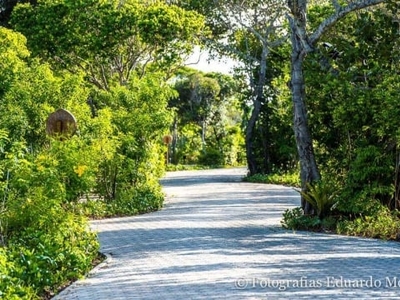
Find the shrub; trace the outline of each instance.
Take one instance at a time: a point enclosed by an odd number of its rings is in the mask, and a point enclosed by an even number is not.
[[[162,192],[160,186],[148,186],[144,185],[146,186],[137,187],[125,190],[120,193],[117,199],[108,201],[107,205],[107,209],[110,215],[114,215],[122,216],[140,214],[158,210],[162,207],[163,203],[164,196]]]
[[[343,213],[352,215],[363,214],[372,214],[376,207],[377,200],[382,203],[388,205],[395,191],[393,183],[393,176],[394,172],[393,167],[393,159],[389,156],[385,156],[379,148],[375,146],[369,146],[357,149],[354,160],[350,164],[349,170],[344,179],[343,189],[339,193],[337,209]]]
[[[166,165],[166,171],[172,172],[173,171],[178,171],[195,170],[202,170],[209,169],[209,167],[208,166],[196,165],[188,165],[176,164],[178,165],[173,164],[170,164]]]
[[[49,212],[54,221],[51,226],[37,217],[37,224],[18,231],[13,230],[9,237],[7,247],[0,248],[0,295],[5,299],[35,299],[41,296],[54,294],[59,287],[79,278],[91,269],[92,263],[98,254],[99,245],[95,234],[89,231],[85,219],[58,210],[56,214]]]
[[[281,221],[282,227],[287,228],[285,229],[302,230],[319,229],[321,225],[321,221],[318,216],[314,216],[304,215],[303,210],[299,207],[292,209],[287,209],[283,214],[283,218]]]
[[[299,191],[306,201],[310,203],[317,212],[317,216],[321,218],[329,214],[333,207],[336,203],[337,188],[333,185],[325,181],[318,181],[311,184],[307,182],[307,191]]]
[[[58,177],[57,180],[64,186],[65,192],[64,200],[69,201],[76,201],[82,196],[91,192],[96,185],[96,182],[98,170],[98,165],[100,162],[99,154],[96,153],[96,149],[93,145],[89,145],[83,140],[77,137],[74,137],[68,141],[68,143],[51,140],[51,146],[47,151],[43,151],[36,160],[43,164],[47,161],[54,160],[56,169],[51,170],[53,175]]]
[[[7,276],[11,288],[3,289],[2,293],[20,293],[20,297],[9,296],[5,299],[31,299],[36,295],[50,294],[56,291],[58,287],[85,274],[91,267],[91,263],[97,255],[99,246],[95,234],[88,230],[86,220],[66,211],[62,206],[66,198],[64,177],[57,172],[60,161],[51,153],[51,149],[45,150],[37,155],[27,153],[22,143],[14,143],[8,152],[0,162],[0,170],[6,179],[0,187],[0,196],[2,200],[2,210],[1,234],[6,255],[6,261],[9,271],[3,276]]]
[[[279,172],[278,170],[278,172],[265,175],[263,174],[257,174],[250,176],[245,177],[243,180],[247,182],[260,183],[266,183],[283,185],[288,186],[299,187],[300,185],[300,181],[299,172],[296,171],[292,172]]]
[[[282,227],[287,228],[285,229],[300,230],[325,231],[336,231],[336,225],[338,221],[336,217],[330,216],[323,218],[317,217],[319,216],[304,215],[303,210],[299,207],[292,209],[288,209],[284,212],[283,217],[281,221]]]
[[[199,157],[199,164],[200,164],[208,166],[221,166],[225,165],[225,163],[224,154],[218,150],[213,148],[208,147],[203,151],[202,151]]]
[[[27,286],[33,288],[36,293],[40,295],[56,292],[59,286],[79,278],[91,269],[93,260],[97,257],[99,246],[96,235],[88,230],[86,221],[69,213],[64,213],[62,222],[54,223],[52,228],[38,228],[30,227],[12,236],[9,241],[10,256],[16,266],[13,276],[18,278]]]
[[[375,210],[375,212],[371,215],[361,216],[353,220],[346,220],[338,223],[337,232],[340,234],[354,235],[375,238],[387,239],[396,240],[400,239],[400,218],[399,220],[400,213],[397,211],[390,211],[387,207],[377,204]]]
[[[0,299],[38,299],[32,287],[25,286],[23,281],[19,278],[14,275],[19,273],[16,269],[15,265],[10,259],[8,253],[7,248],[0,247]]]
[[[161,208],[163,204],[164,196],[159,185],[152,186],[143,186],[139,188],[133,188],[121,191],[116,199],[87,199],[86,201],[82,201],[78,203],[68,203],[68,209],[76,214],[82,215],[96,219],[107,217],[124,216],[130,216],[155,211]]]

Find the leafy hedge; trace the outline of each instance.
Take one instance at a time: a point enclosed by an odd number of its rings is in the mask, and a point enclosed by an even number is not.
[[[164,172],[164,151],[161,138],[168,128],[170,118],[167,109],[167,100],[173,94],[172,90],[161,84],[161,77],[156,73],[135,77],[125,86],[114,87],[101,92],[88,88],[83,74],[71,74],[61,71],[54,75],[49,65],[34,58],[29,59],[29,52],[26,48],[26,40],[21,34],[0,27],[0,52],[4,55],[0,61],[0,80],[0,111],[10,112],[0,116],[0,299],[33,299],[51,296],[61,287],[85,275],[92,266],[92,262],[98,258],[99,245],[95,234],[89,230],[86,216],[99,217],[130,215],[152,211],[162,207],[164,197],[158,179]],[[69,110],[77,118],[79,131],[72,138],[62,140],[47,137],[45,130],[46,117],[60,107]],[[86,101],[90,95],[98,105],[94,115]],[[101,200],[84,200],[93,194],[98,195]]]
[[[8,246],[3,249],[5,257],[12,262],[12,267],[8,272],[11,281],[5,286],[0,286],[3,293],[7,295],[6,299],[12,299],[11,295],[16,296],[23,292],[28,299],[32,293],[43,296],[54,294],[60,286],[62,286],[81,277],[91,269],[93,260],[97,257],[99,248],[96,234],[87,230],[86,220],[77,217],[70,213],[65,213],[61,215],[66,218],[61,222],[54,224],[53,229],[41,230],[37,228],[30,227],[14,236],[9,239]]]

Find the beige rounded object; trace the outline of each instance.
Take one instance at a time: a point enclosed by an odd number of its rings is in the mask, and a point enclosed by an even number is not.
[[[167,144],[168,145],[172,143],[173,139],[174,138],[170,135],[165,135],[164,137],[163,135],[163,140],[164,144]]]
[[[50,114],[46,122],[46,134],[53,136],[58,136],[61,138],[66,138],[72,136],[76,132],[77,128],[77,123],[75,117],[68,111],[64,109],[58,109],[58,110]]]

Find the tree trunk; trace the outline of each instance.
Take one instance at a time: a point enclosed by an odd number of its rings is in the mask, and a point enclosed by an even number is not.
[[[346,5],[340,5],[338,1],[333,1],[334,13],[322,21],[313,34],[307,34],[307,8],[308,0],[286,0],[291,13],[288,17],[291,29],[291,35],[292,53],[291,62],[292,64],[290,85],[294,110],[294,127],[295,137],[300,161],[302,188],[306,192],[306,184],[320,179],[320,174],[315,159],[312,141],[307,122],[307,114],[305,102],[305,81],[303,73],[303,62],[306,54],[314,51],[314,45],[323,34],[337,22],[342,18],[352,12],[385,2],[385,0],[363,0],[353,1]],[[311,205],[302,198],[302,204],[305,214],[313,213]]]
[[[176,151],[178,139],[178,122],[177,117],[175,114],[172,129],[172,135],[171,152],[171,162],[174,164],[178,164],[179,162],[178,160]]]
[[[395,180],[394,184],[395,188],[394,198],[393,200],[394,202],[390,204],[390,209],[394,209],[399,210],[400,208],[400,154],[396,148],[396,154],[395,152],[396,158],[395,178]]]
[[[251,81],[253,83],[251,84],[253,91],[253,104],[254,106],[249,120],[247,124],[246,131],[245,139],[246,149],[247,162],[249,170],[249,175],[253,175],[258,173],[259,168],[253,150],[254,133],[257,121],[261,112],[262,102],[264,102],[264,88],[266,83],[267,67],[267,59],[269,52],[268,45],[263,41],[263,46],[262,53],[260,59],[260,68],[258,74],[258,78],[253,77]],[[269,157],[264,157],[265,161],[263,165],[265,165],[265,163],[269,163]],[[270,152],[265,151],[266,155]]]
[[[205,150],[206,142],[206,131],[207,123],[205,119],[203,119],[201,123],[201,137],[202,145],[202,149]]]
[[[254,106],[249,120],[247,124],[245,135],[245,139],[246,153],[247,163],[249,171],[249,175],[255,175],[257,172],[257,164],[255,156],[253,151],[254,129],[260,113],[261,107],[261,103],[259,99],[255,99],[253,103],[254,103]]]
[[[311,46],[304,43],[303,33],[301,19],[300,22],[291,19],[292,34],[291,36],[292,44],[291,67],[291,80],[290,85],[292,96],[294,119],[294,132],[300,163],[300,172],[302,188],[303,192],[307,190],[307,184],[320,179],[320,175],[315,158],[312,139],[308,126],[308,122],[305,98],[306,98],[305,89],[305,81],[303,71],[303,65],[304,59]],[[301,204],[305,214],[313,214],[313,207],[302,197]]]
[[[270,148],[269,131],[268,131],[270,123],[268,119],[264,126],[268,126],[267,127],[265,131],[263,126],[260,126],[260,134],[262,139],[263,153],[263,167],[262,171],[264,174],[268,174],[271,172],[272,166],[271,168]]]
[[[304,75],[303,77],[302,66],[304,58],[303,54],[295,53],[292,57],[291,83],[293,107],[294,119],[294,131],[298,153],[300,161],[300,173],[303,192],[307,190],[306,184],[321,179],[315,158],[311,135],[308,127],[307,114],[305,102]],[[301,205],[305,214],[312,214],[312,207],[302,196]]]

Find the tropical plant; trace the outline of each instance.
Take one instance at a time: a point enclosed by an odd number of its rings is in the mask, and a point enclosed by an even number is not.
[[[309,202],[315,210],[318,217],[322,218],[326,216],[334,207],[337,202],[337,198],[338,190],[336,186],[329,182],[320,180],[321,181],[315,182],[312,184],[308,183],[306,191],[298,191],[303,196],[305,200]]]

